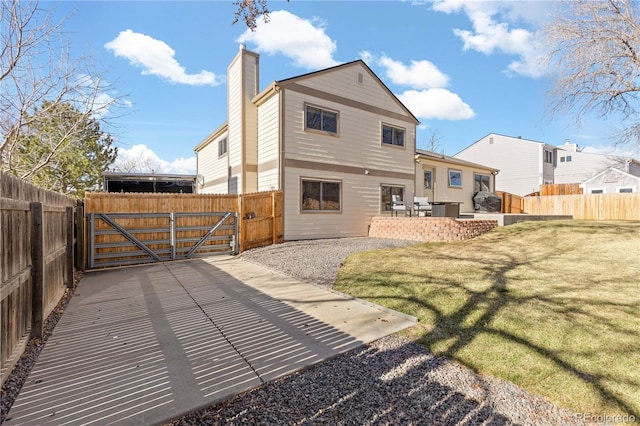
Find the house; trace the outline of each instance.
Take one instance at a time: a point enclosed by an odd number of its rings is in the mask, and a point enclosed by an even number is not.
[[[103,190],[106,192],[134,192],[157,193],[196,193],[197,175],[141,173],[126,173],[111,172],[103,174]]]
[[[460,202],[460,214],[474,213],[473,195],[479,191],[495,192],[495,180],[500,170],[430,151],[416,150],[416,181],[415,185],[416,191],[416,196],[427,197],[432,201],[453,202]]]
[[[576,144],[573,144],[566,140],[564,145],[558,145],[556,152],[554,179],[554,183],[558,184],[571,183],[582,183],[607,169],[612,167],[620,170],[628,174],[640,177],[640,162],[629,157],[626,157],[585,152],[581,151]],[[615,176],[621,176],[616,173]]]
[[[388,201],[393,193],[409,198],[414,196],[416,127],[418,121],[361,59],[322,70],[274,82],[259,92],[259,55],[241,47],[229,66],[227,73],[228,90],[227,121],[196,146],[197,171],[204,179],[201,193],[243,193],[279,189],[284,192],[284,235],[286,240],[357,236],[367,236],[371,217],[391,209]]]
[[[627,193],[640,192],[640,177],[625,172],[614,167],[610,167],[590,178],[580,184],[584,194],[621,193]]]
[[[479,163],[498,168],[500,172],[496,179],[496,190],[503,191],[522,196],[539,191],[542,184],[581,183],[611,166],[640,177],[640,161],[625,157],[581,152],[578,147],[567,140],[564,145],[556,146],[543,142],[491,133],[454,155],[455,158]]]

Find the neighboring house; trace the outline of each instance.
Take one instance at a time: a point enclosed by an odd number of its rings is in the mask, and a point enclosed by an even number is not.
[[[390,207],[387,201],[394,193],[410,200],[414,196],[415,132],[418,121],[362,60],[274,82],[259,93],[259,55],[242,47],[228,68],[228,120],[196,147],[198,173],[204,177],[202,193],[243,193],[279,189],[284,191],[284,235],[287,240],[367,235],[371,217],[382,213]]]
[[[640,177],[625,172],[614,167],[610,167],[580,184],[584,194],[621,193],[625,193],[640,192]]]
[[[430,201],[460,202],[460,213],[474,213],[473,195],[479,191],[495,191],[495,180],[499,170],[441,154],[428,151],[416,150],[416,196],[428,197]]]
[[[634,175],[640,176],[640,163],[636,160],[626,157],[581,152],[576,145],[565,141],[565,145],[555,146],[542,142],[491,133],[458,153],[453,157],[488,165],[499,169],[500,173],[496,178],[496,190],[507,192],[522,196],[539,191],[542,184],[552,184],[581,183],[604,170],[613,167]]]
[[[103,190],[106,192],[133,192],[156,193],[196,193],[197,175],[165,174],[133,173],[126,173],[110,172],[103,175]]]

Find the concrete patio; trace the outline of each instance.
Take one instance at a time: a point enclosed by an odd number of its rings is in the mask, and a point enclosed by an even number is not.
[[[156,424],[260,385],[265,382],[317,363],[415,324],[415,318],[380,308],[327,289],[277,274],[263,267],[231,257],[213,258],[108,270],[86,273],[9,413],[5,424],[110,424],[139,425]]]

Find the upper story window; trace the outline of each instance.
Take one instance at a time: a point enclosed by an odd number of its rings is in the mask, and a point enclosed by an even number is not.
[[[544,162],[550,164],[554,163],[553,162],[553,155],[552,151],[546,150],[544,150]]]
[[[308,105],[305,108],[305,129],[312,129],[328,133],[334,135],[338,135],[338,113],[336,112]]]
[[[404,147],[405,145],[405,130],[401,128],[394,127],[389,125],[383,124],[382,127],[382,144]]]
[[[488,175],[478,174],[474,174],[474,192],[483,191],[490,191],[490,176]]]
[[[219,141],[218,142],[218,156],[221,157],[227,153],[227,139],[225,138]]]
[[[572,160],[572,156],[562,156],[564,157],[560,157],[560,162],[571,162]]]

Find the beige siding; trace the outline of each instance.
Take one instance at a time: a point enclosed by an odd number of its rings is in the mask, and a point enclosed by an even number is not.
[[[405,193],[409,194],[413,193],[413,181],[384,178],[365,175],[329,172],[288,167],[285,173],[285,240],[364,236],[368,236],[368,227],[373,216],[380,214],[381,184],[405,186]],[[337,213],[329,212],[301,212],[301,180],[302,178],[321,179],[341,181],[341,212]]]
[[[380,170],[413,174],[413,160],[415,153],[415,126],[399,120],[385,117],[375,113],[304,95],[287,90],[285,94],[284,117],[286,127],[285,152],[286,158],[307,160],[332,164],[351,165]],[[323,108],[339,111],[339,136],[332,136],[304,130],[304,112],[305,102]],[[405,129],[405,148],[381,145],[381,128],[382,122]]]
[[[484,138],[454,156],[463,160],[481,164],[500,170],[496,178],[496,186],[495,190],[507,192],[522,196],[539,190],[542,178],[542,168],[541,164],[543,160],[541,150],[543,143],[506,136],[491,134]]]
[[[328,93],[333,93],[343,97],[356,100],[363,103],[405,115],[406,113],[390,95],[368,72],[368,71],[358,63],[341,69],[336,69],[300,81],[299,84]],[[362,73],[363,79],[362,85],[357,82],[358,73]]]
[[[279,96],[275,95],[261,105],[258,109],[258,191],[262,191],[274,189],[279,189],[279,120],[278,116],[279,110]]]
[[[284,171],[285,209],[285,240],[367,235],[371,216],[380,214],[381,194],[381,185],[397,185],[405,187],[405,197],[412,199],[414,192],[415,125],[405,111],[379,83],[372,78],[362,66],[358,65],[306,78],[296,82],[302,89],[284,87],[283,93],[283,135],[284,161],[301,161],[320,164],[320,170],[300,168],[296,166],[286,166]],[[340,213],[322,212],[313,213],[300,211],[301,197],[300,183],[302,177],[342,181],[342,209]],[[339,114],[338,135],[334,136],[304,129],[304,109],[306,104],[335,111]],[[381,142],[382,123],[405,129],[405,147],[383,146]],[[365,84],[359,85],[356,81],[358,72],[363,74]],[[312,95],[304,87],[320,90]]]
[[[245,177],[246,180],[244,190],[245,193],[257,192],[258,188],[258,175],[256,170],[258,162],[258,150],[257,107],[253,104],[252,99],[258,94],[258,57],[252,54],[246,54],[244,57],[244,82],[245,86],[243,96],[244,107],[245,153],[245,164],[248,165]]]
[[[421,158],[419,163],[416,163],[416,179],[415,186],[417,196],[425,196],[424,191],[424,179],[423,168],[433,168],[435,171],[432,184],[434,194],[430,201],[441,201],[460,202],[460,213],[470,213],[474,212],[474,207],[472,199],[474,194],[474,174],[488,175],[490,179],[491,191],[495,190],[495,182],[491,170],[455,164],[449,164],[445,162]],[[448,184],[448,175],[449,169],[461,170],[462,174],[462,188],[451,188]]]
[[[227,192],[228,156],[218,157],[218,142],[223,139],[228,137],[227,132],[223,132],[214,139],[197,153],[197,173],[204,177],[204,187],[198,188],[198,192],[203,193],[213,193],[222,194]]]
[[[243,104],[242,93],[242,56],[240,52],[229,66],[227,79],[228,89],[228,131],[229,137],[228,141],[229,147],[228,149],[229,165],[232,169],[230,192],[235,193],[242,193],[242,174],[243,154],[242,150],[243,136],[243,120],[242,108]]]

